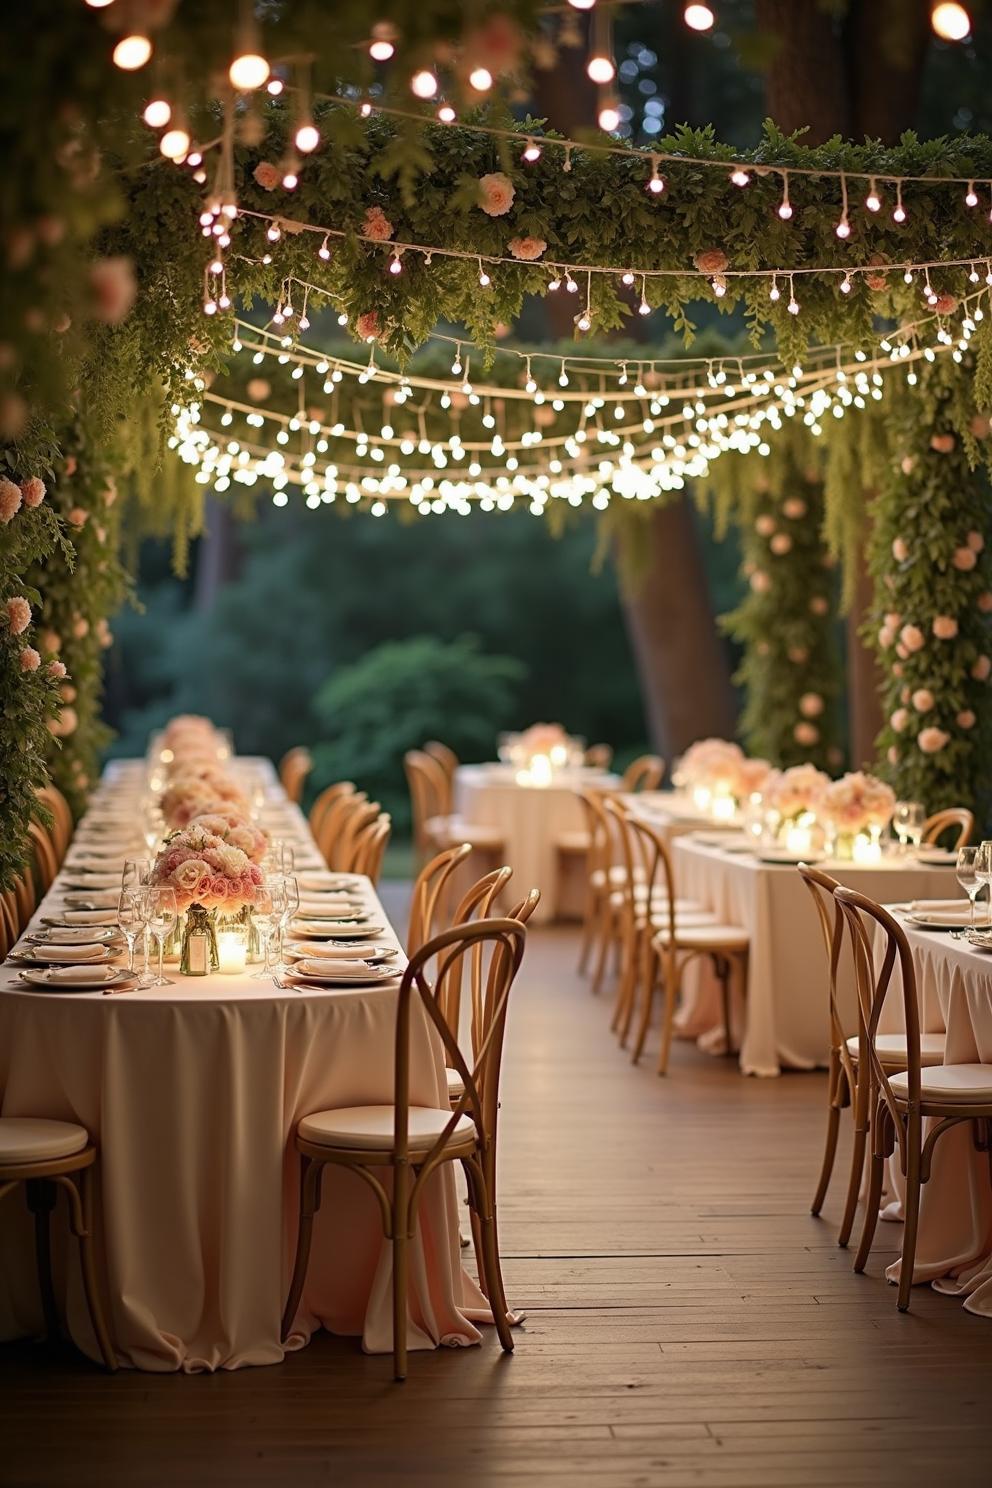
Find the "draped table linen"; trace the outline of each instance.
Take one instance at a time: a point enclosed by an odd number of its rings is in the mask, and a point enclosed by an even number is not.
[[[971,1124],[963,1123],[945,1132],[935,1146],[930,1180],[923,1186],[913,1282],[931,1282],[935,1290],[964,1298],[965,1309],[992,1319],[992,1169],[989,1154],[974,1147]],[[992,957],[951,936],[917,929],[902,922],[911,948],[916,974],[921,1033],[945,1033],[945,1064],[992,1064]],[[880,1032],[904,1032],[901,976],[897,962],[881,1015]],[[889,1161],[887,1177],[888,1200],[881,1217],[900,1220],[905,1190],[896,1155]],[[876,965],[884,953],[885,938],[878,926],[875,936]],[[899,1282],[900,1261],[888,1266],[886,1273],[891,1282]],[[979,905],[980,916],[987,906]]]
[[[682,836],[672,843],[674,875],[679,895],[697,901],[724,923],[746,928],[749,938],[747,984],[742,1004],[735,1006],[735,1018],[740,1024],[740,1067],[745,1074],[775,1076],[783,1069],[810,1069],[828,1064],[830,1037],[825,960],[820,929],[808,891],[794,866],[762,863],[753,852],[732,852]],[[954,870],[886,858],[878,865],[827,862],[819,865],[843,884],[878,899],[939,898],[956,893]],[[722,1026],[718,990],[708,962],[700,959],[687,970],[678,1030],[683,1037],[698,1037],[703,1047],[716,1048]],[[842,1013],[852,1032],[858,1027],[853,971],[843,966],[837,993]]]
[[[0,1114],[74,1120],[87,1128],[99,1146],[95,1214],[99,1268],[120,1361],[140,1369],[197,1371],[281,1361],[280,1324],[296,1242],[299,1164],[292,1141],[297,1121],[318,1109],[393,1102],[396,988],[279,990],[246,974],[185,978],[166,964],[176,984],[113,995],[31,991],[8,963],[0,969]],[[316,1327],[360,1336],[366,1352],[391,1350],[390,1254],[375,1197],[358,1176],[330,1167],[326,1173],[304,1298],[288,1348],[302,1348]],[[411,1253],[410,1348],[478,1342],[476,1323],[489,1318],[485,1300],[461,1266],[454,1180],[450,1168],[430,1180]],[[42,1328],[29,1215],[16,1192],[0,1203],[0,1339],[36,1334]],[[448,1104],[443,1053],[426,1017],[415,1013],[411,1043],[411,1102],[443,1108]],[[60,1255],[56,1279],[73,1339],[97,1359],[73,1246]],[[264,816],[272,832],[296,843],[297,867],[321,863],[302,815],[271,785]],[[113,808],[132,799],[140,770],[117,768],[111,774],[97,804]],[[399,946],[370,882],[361,880],[366,907],[386,929],[376,940]],[[63,893],[58,879],[34,919],[56,909]]]

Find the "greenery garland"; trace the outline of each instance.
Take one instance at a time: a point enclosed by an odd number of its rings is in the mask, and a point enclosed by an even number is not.
[[[868,560],[877,598],[866,632],[875,647],[883,673],[883,696],[887,722],[878,741],[883,770],[901,797],[923,802],[930,812],[952,805],[980,805],[987,792],[987,764],[992,724],[992,578],[990,500],[986,474],[976,470],[980,450],[987,459],[989,420],[974,411],[968,373],[941,363],[926,368],[912,397],[892,398],[886,407],[890,455],[886,477],[873,506]]]

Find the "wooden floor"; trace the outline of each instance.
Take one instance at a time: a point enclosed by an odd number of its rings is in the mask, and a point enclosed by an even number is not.
[[[502,1238],[510,1303],[528,1310],[513,1358],[502,1357],[490,1330],[481,1349],[413,1355],[406,1385],[391,1383],[389,1359],[363,1356],[354,1341],[322,1336],[279,1367],[197,1377],[121,1373],[111,1380],[73,1355],[25,1345],[0,1349],[0,1483],[6,1485],[331,1485],[580,1484],[587,1488],[767,1488],[827,1485],[983,1485],[992,1481],[992,1323],[967,1315],[958,1302],[918,1288],[910,1315],[900,1316],[881,1271],[900,1240],[898,1228],[883,1226],[869,1275],[858,1279],[834,1240],[837,1203],[817,1222],[806,1211],[822,1142],[823,1077],[817,1074],[745,1081],[730,1063],[678,1046],[668,1081],[628,1064],[608,1033],[608,1009],[574,976],[575,934],[535,931],[512,1009],[503,1116]]]

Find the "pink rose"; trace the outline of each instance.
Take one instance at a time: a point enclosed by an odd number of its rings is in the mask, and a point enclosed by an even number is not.
[[[78,723],[78,717],[74,709],[70,707],[63,707],[58,723],[58,734],[61,736],[66,736],[72,733],[76,730]]]
[[[515,191],[513,183],[505,173],[499,172],[486,175],[479,180],[479,196],[478,205],[486,214],[492,217],[505,215],[510,209],[514,201]]]
[[[808,659],[808,648],[801,646],[792,646],[788,648],[787,654],[789,661],[796,665],[803,665]]]
[[[992,612],[992,592],[985,591],[978,596],[977,603],[979,610],[983,613],[988,613]]]
[[[988,655],[982,654],[977,659],[971,668],[971,674],[972,678],[982,681],[987,680],[992,670],[992,660]]]
[[[891,648],[894,643],[896,637],[894,631],[887,626],[882,626],[878,633],[878,644],[884,649]]]
[[[70,524],[80,530],[87,522],[89,514],[86,509],[79,506],[74,506],[67,514],[67,519]]]
[[[953,566],[960,571],[965,572],[973,570],[977,563],[977,553],[971,546],[963,546],[957,548],[954,552],[952,559]]]
[[[906,456],[901,459],[900,466],[901,472],[907,476],[911,475],[916,465],[916,458],[913,456]]]
[[[902,616],[897,612],[887,612],[884,617],[885,625],[895,630],[902,624]]]
[[[932,692],[928,689],[924,688],[920,688],[912,693],[912,703],[914,708],[919,712],[925,712],[931,710],[934,706],[935,700]]]
[[[76,688],[70,684],[66,683],[59,690],[61,699],[65,702],[71,702],[75,700],[77,695]]]
[[[909,686],[905,686],[901,689],[900,698],[902,703],[907,704],[911,701],[911,690]]]
[[[956,716],[956,721],[960,728],[967,729],[973,728],[976,722],[976,715],[970,708],[959,712]]]
[[[756,518],[755,523],[755,530],[760,536],[769,537],[775,532],[775,520],[769,513],[763,513]]]
[[[972,529],[967,535],[966,541],[969,548],[978,553],[983,551],[985,544],[985,540],[981,532]]]
[[[31,621],[31,607],[26,598],[19,596],[8,600],[6,606],[9,628],[12,635],[19,635],[27,628]]]
[[[48,663],[47,670],[49,675],[56,679],[64,678],[67,674],[67,670],[65,664],[58,660],[53,660]]]
[[[760,594],[768,593],[771,588],[771,580],[768,574],[762,570],[756,570],[750,577],[750,586],[753,592]]]
[[[777,533],[771,537],[770,548],[773,553],[778,556],[782,556],[788,553],[791,549],[793,545],[792,537],[786,533]]]
[[[513,257],[525,261],[532,261],[541,257],[547,248],[546,241],[537,237],[527,236],[510,239],[509,248]]]
[[[936,727],[928,727],[920,732],[917,737],[917,743],[922,752],[929,754],[936,753],[943,749],[948,742],[950,737],[946,732]]]
[[[43,631],[39,639],[43,649],[49,652],[58,652],[61,648],[61,637],[51,629]]]
[[[0,523],[6,524],[10,522],[22,504],[22,493],[19,487],[7,478],[2,478],[0,482]]]
[[[82,639],[86,637],[89,632],[89,621],[84,617],[78,617],[73,624],[73,636],[77,639]]]
[[[815,596],[809,600],[809,608],[812,613],[819,616],[825,616],[829,610],[829,604],[827,599],[822,596]]]
[[[722,274],[727,268],[729,262],[725,253],[716,247],[696,254],[693,260],[695,266],[700,273],[710,276]]]
[[[935,452],[946,454],[952,453],[956,445],[956,439],[953,433],[945,433],[943,434],[934,434],[930,440],[930,448]]]
[[[958,622],[952,616],[941,615],[934,618],[931,629],[937,639],[948,640],[955,638],[958,633]]]
[[[391,239],[393,235],[393,225],[386,217],[382,209],[376,205],[366,211],[361,230],[363,236],[377,242],[381,242]]]
[[[890,718],[891,727],[897,732],[901,733],[906,726],[909,720],[909,712],[904,708],[899,708],[893,712]]]
[[[820,717],[824,710],[824,701],[821,695],[815,692],[808,692],[799,699],[799,707],[804,716],[808,718]]]
[[[992,430],[992,423],[987,415],[983,414],[975,414],[971,420],[969,426],[970,432],[977,438],[987,438]]]
[[[36,671],[40,664],[41,658],[39,653],[34,647],[25,647],[20,654],[20,663],[22,671]]]
[[[20,489],[25,507],[32,508],[38,507],[44,499],[46,493],[44,484],[40,478],[32,477],[21,483]]]
[[[117,324],[127,316],[134,304],[137,294],[137,285],[131,260],[126,257],[114,257],[99,260],[91,266],[89,273],[93,313],[96,318],[110,324]]]
[[[897,562],[903,562],[907,560],[909,555],[908,547],[904,539],[900,537],[896,537],[893,541],[891,547],[892,554]]]
[[[887,756],[888,762],[892,765],[898,764],[900,756],[897,748],[893,744],[887,751]]]
[[[898,678],[903,675],[903,667],[898,661],[891,666],[892,675]]]
[[[378,315],[374,310],[359,315],[356,322],[356,331],[360,338],[367,342],[375,340],[380,336],[381,330]]]
[[[798,722],[793,729],[793,735],[796,741],[805,746],[811,746],[819,740],[819,730],[814,724],[807,722]]]
[[[281,180],[281,174],[277,166],[267,161],[261,161],[256,166],[253,172],[253,177],[256,183],[266,191],[274,190],[279,184]]]
[[[793,520],[801,519],[807,513],[807,503],[801,498],[795,496],[784,501],[782,509],[785,516]]]
[[[943,293],[938,296],[934,308],[938,314],[943,315],[950,314],[957,308],[958,302],[957,298],[953,295],[948,293]]]
[[[921,628],[911,624],[905,624],[900,631],[900,640],[907,653],[917,652],[922,649],[925,643],[925,638]]]

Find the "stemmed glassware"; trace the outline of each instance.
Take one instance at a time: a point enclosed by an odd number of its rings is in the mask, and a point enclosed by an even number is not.
[[[266,875],[287,874],[293,874],[295,866],[295,857],[294,850],[291,844],[282,839],[272,839],[261,863],[263,871]]]
[[[150,859],[140,858],[126,858],[123,866],[121,891],[122,895],[129,894],[135,901],[137,909],[141,914],[141,927],[143,951],[143,965],[139,980],[141,986],[153,985],[153,978],[150,973],[146,917],[144,913],[144,903],[140,891],[149,885],[153,866]],[[133,951],[129,944],[130,968],[133,972]]]
[[[278,909],[278,963],[276,969],[276,977],[281,976],[287,968],[284,957],[284,943],[286,926],[298,911],[300,899],[298,882],[294,874],[271,874],[267,879],[266,884]]]
[[[978,883],[992,885],[992,840],[983,840],[977,850],[975,860],[975,873]],[[987,915],[986,924],[992,926],[992,899],[991,897]],[[990,887],[990,896],[992,896],[992,887]]]
[[[147,915],[148,928],[155,940],[158,948],[158,977],[151,985],[162,986],[172,985],[171,980],[165,977],[163,968],[164,942],[174,928],[177,920],[177,903],[174,889],[161,885],[150,885],[141,890]]]
[[[141,899],[141,892],[127,889],[123,889],[119,897],[117,913],[117,924],[127,944],[128,952],[128,972],[132,977],[135,973],[134,962],[134,950],[137,937],[145,931],[145,917]]]
[[[270,960],[270,950],[273,936],[277,931],[281,910],[267,883],[266,886],[257,892],[252,907],[252,920],[262,943],[264,961],[262,970],[252,974],[252,980],[275,980]]]
[[[956,865],[956,879],[968,896],[970,904],[970,925],[973,931],[975,927],[975,906],[977,897],[981,890],[982,884],[978,877],[976,869],[976,860],[980,850],[974,846],[964,846],[958,850]]]
[[[925,820],[925,810],[922,804],[916,802],[900,801],[895,805],[892,821],[893,828],[898,836],[902,853],[907,852],[910,842],[915,849],[920,846]]]

